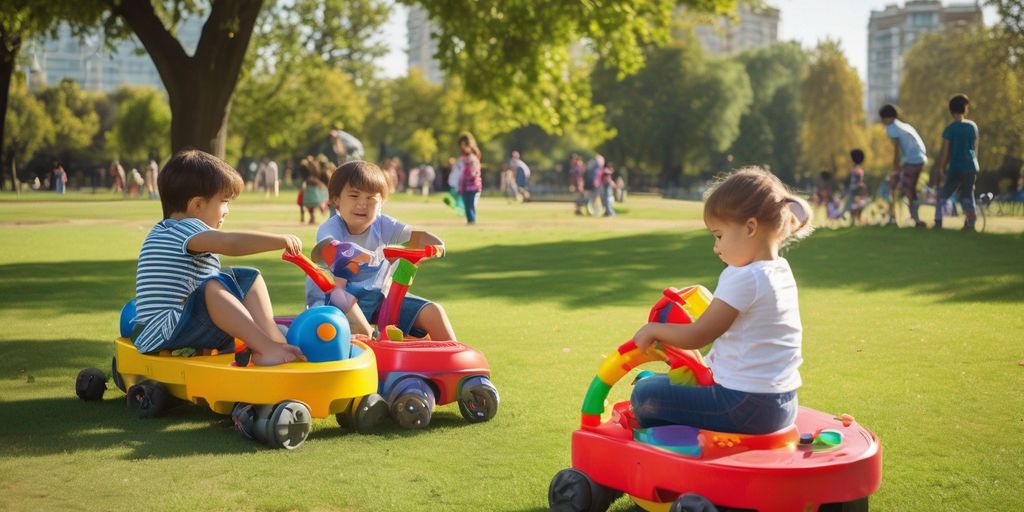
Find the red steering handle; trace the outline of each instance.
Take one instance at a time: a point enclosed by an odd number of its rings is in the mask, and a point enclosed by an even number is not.
[[[418,264],[421,260],[443,256],[444,250],[443,246],[433,245],[427,245],[421,249],[417,249],[393,247],[387,247],[383,250],[385,258],[390,259],[405,259],[414,264]]]

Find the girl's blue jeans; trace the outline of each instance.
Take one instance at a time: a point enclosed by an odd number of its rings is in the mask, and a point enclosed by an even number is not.
[[[468,223],[471,224],[475,223],[476,219],[476,207],[480,193],[479,191],[467,191],[462,193],[463,204],[466,217]]]
[[[633,411],[641,427],[645,428],[662,425],[681,424],[714,431],[747,434],[765,434],[774,432],[794,424],[798,404],[796,391],[782,393],[750,393],[728,389],[718,384],[710,386],[671,385],[667,375],[657,375],[636,381],[631,398]]]

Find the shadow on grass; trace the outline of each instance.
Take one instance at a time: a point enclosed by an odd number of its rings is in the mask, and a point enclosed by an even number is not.
[[[723,265],[712,253],[712,238],[702,231],[674,233],[648,233],[587,241],[565,241],[526,245],[495,245],[461,252],[454,249],[446,259],[426,263],[411,291],[441,302],[449,298],[477,297],[504,297],[518,302],[551,301],[576,309],[652,302],[664,287],[700,283],[713,289]],[[1024,300],[1024,273],[1021,269],[1024,235],[967,234],[951,231],[939,232],[884,228],[860,228],[835,231],[820,231],[787,253],[802,288],[851,288],[864,291],[899,290],[934,296],[935,300],[1002,302]],[[117,312],[134,291],[135,260],[71,261],[61,265],[34,263],[0,264],[0,297],[26,309],[55,309],[60,313]],[[277,261],[246,262],[261,266],[276,303],[282,297],[301,301],[304,280],[297,269]]]
[[[25,400],[0,402],[0,417],[5,418],[0,427],[0,457],[38,456],[74,452],[107,450],[113,448],[126,448],[130,451],[121,457],[126,460],[179,457],[194,455],[252,453],[265,448],[241,437],[234,430],[227,418],[196,407],[175,407],[159,418],[142,420],[125,407],[124,395],[115,390],[107,392],[107,399],[99,402],[83,402],[72,394],[73,376],[69,380],[69,397]]]
[[[453,255],[437,263],[427,262],[412,292],[440,301],[450,297],[497,296],[524,302],[540,300],[559,302],[570,308],[653,303],[664,287],[700,283],[713,290],[723,264],[712,253],[712,238],[703,232],[667,233],[644,234],[581,242],[559,242],[521,246],[496,245]],[[885,229],[858,228],[839,231],[820,231],[786,253],[802,288],[851,288],[862,291],[903,290],[945,301],[1011,302],[1024,300],[1024,271],[1021,266],[1024,249],[1024,236]]]

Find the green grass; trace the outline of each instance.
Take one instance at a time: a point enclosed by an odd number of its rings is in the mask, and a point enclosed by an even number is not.
[[[349,434],[330,420],[318,420],[306,445],[292,453],[270,450],[239,437],[222,417],[196,407],[182,407],[156,420],[140,421],[125,410],[122,393],[109,391],[103,403],[82,403],[73,394],[73,380],[79,368],[108,365],[120,306],[133,295],[135,258],[146,231],[160,216],[159,204],[149,201],[95,201],[87,193],[58,198],[44,194],[0,195],[0,488],[1,510],[483,510],[516,511],[545,509],[548,480],[569,462],[569,434],[577,425],[582,396],[602,357],[638,329],[663,287],[699,283],[713,289],[721,267],[701,226],[700,204],[634,197],[615,219],[577,218],[568,203],[507,204],[497,197],[482,200],[479,225],[469,228],[436,198],[395,197],[385,209],[394,216],[437,233],[446,240],[449,257],[423,266],[413,290],[445,305],[460,338],[487,353],[502,400],[498,416],[491,423],[467,425],[453,405],[441,408],[427,431],[406,431],[389,426],[372,435]],[[1024,483],[1024,334],[1024,237],[1020,233],[972,234],[876,228],[819,231],[788,253],[798,280],[805,329],[802,404],[834,413],[848,412],[881,437],[884,449],[884,485],[871,501],[874,510],[1015,510]],[[315,228],[299,224],[293,194],[269,201],[248,193],[232,206],[225,228],[295,232],[311,248]],[[301,272],[272,254],[223,260],[262,268],[278,313],[296,313],[302,306]],[[613,389],[613,395],[626,397],[627,385]],[[612,510],[631,509],[623,499]]]

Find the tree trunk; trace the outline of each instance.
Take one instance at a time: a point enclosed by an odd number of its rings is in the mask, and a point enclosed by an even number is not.
[[[157,16],[150,1],[131,1],[111,2],[111,8],[126,21],[143,44],[154,63],[167,90],[172,115],[171,128],[171,151],[176,152],[183,149],[199,149],[223,158],[229,105],[258,14],[262,6],[262,0],[213,0],[209,17],[206,21],[194,56],[188,56],[179,42]]]
[[[3,144],[4,140],[6,116],[8,105],[11,81],[13,77],[17,57],[21,44],[20,36],[10,34],[0,26],[0,161],[3,161],[4,149]],[[4,189],[6,173],[0,170],[0,190]],[[17,181],[12,169],[11,183],[15,190],[17,189]]]

